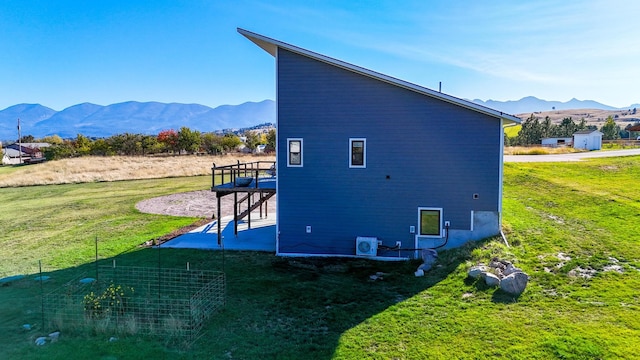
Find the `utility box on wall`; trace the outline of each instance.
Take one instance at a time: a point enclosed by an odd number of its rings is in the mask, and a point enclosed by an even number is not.
[[[356,237],[356,255],[361,256],[377,256],[378,239],[374,237]]]

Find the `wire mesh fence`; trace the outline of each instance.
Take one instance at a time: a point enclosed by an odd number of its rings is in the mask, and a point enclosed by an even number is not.
[[[215,311],[224,305],[226,296],[225,277],[223,272],[203,270],[122,266],[116,266],[115,261],[112,266],[99,266],[94,278],[83,276],[77,277],[43,297],[43,309],[44,317],[50,327],[62,330],[110,334],[139,334],[156,336],[163,336],[168,342],[188,344],[196,339],[206,320],[210,318]]]

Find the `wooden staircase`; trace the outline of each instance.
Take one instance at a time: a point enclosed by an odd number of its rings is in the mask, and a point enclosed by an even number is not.
[[[264,204],[268,200],[275,195],[275,192],[270,192],[266,193],[260,193],[259,199],[247,209],[243,211],[237,215],[237,221],[241,220],[248,216],[251,212]],[[241,204],[248,200],[252,193],[250,193],[238,200],[237,204],[238,208],[237,211],[239,211]]]

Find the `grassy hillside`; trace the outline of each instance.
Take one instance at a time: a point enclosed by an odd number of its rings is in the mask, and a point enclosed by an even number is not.
[[[533,114],[541,120],[548,116],[552,121],[554,123],[558,124],[565,118],[572,118],[574,122],[579,123],[583,117],[588,125],[594,125],[600,128],[605,122],[607,117],[612,116],[618,125],[623,128],[627,125],[640,121],[640,113],[634,112],[633,109],[621,110],[582,109],[573,109],[571,110],[556,110],[540,112],[534,112]],[[531,113],[517,114],[523,120],[531,116]]]
[[[508,248],[497,238],[440,253],[439,265],[422,278],[414,278],[415,262],[391,263],[338,259],[286,259],[263,253],[227,252],[224,258],[220,252],[138,249],[116,256],[119,263],[155,267],[161,257],[163,266],[182,267],[188,260],[194,268],[225,270],[227,277],[227,306],[209,322],[202,335],[188,351],[165,347],[162,340],[124,335],[116,342],[107,341],[112,334],[90,333],[63,334],[59,342],[40,347],[33,346],[35,337],[53,330],[39,328],[40,285],[30,278],[0,288],[0,358],[59,359],[81,358],[114,359],[164,358],[179,359],[300,359],[392,359],[456,358],[571,359],[637,359],[636,348],[640,332],[640,235],[637,224],[640,219],[640,193],[634,190],[640,175],[639,156],[568,163],[517,163],[505,165],[504,220]],[[33,273],[38,259],[42,259],[52,280],[43,284],[46,293],[83,271],[90,272],[95,233],[105,241],[105,257],[114,255],[136,244],[194,220],[137,213],[133,207],[137,199],[208,186],[207,177],[0,189],[0,222],[11,224],[0,236],[0,274]],[[494,255],[512,261],[530,275],[530,283],[522,295],[517,299],[466,277],[466,270],[473,264],[490,260]],[[384,280],[371,281],[370,274],[385,272]],[[35,330],[25,331],[21,326],[26,323],[35,324]]]
[[[506,127],[504,130],[504,131],[509,138],[516,138],[519,133],[522,127],[521,125],[516,125],[514,126]]]
[[[634,113],[632,109],[626,110],[611,110],[589,109],[574,109],[572,110],[557,110],[541,112],[534,112],[533,115],[542,121],[548,116],[554,124],[559,124],[564,118],[572,118],[575,123],[579,123],[584,118],[588,125],[596,126],[599,130],[605,123],[607,117],[611,116],[619,127],[623,130],[627,125],[631,125],[640,122],[640,113]],[[505,132],[509,138],[516,138],[522,126],[518,125],[505,128]],[[531,116],[530,112],[516,115],[524,121]]]

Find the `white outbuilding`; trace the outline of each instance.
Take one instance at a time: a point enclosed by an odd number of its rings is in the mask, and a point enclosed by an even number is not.
[[[573,146],[575,149],[594,150],[600,150],[602,146],[602,139],[603,133],[597,130],[584,130],[573,133]]]

